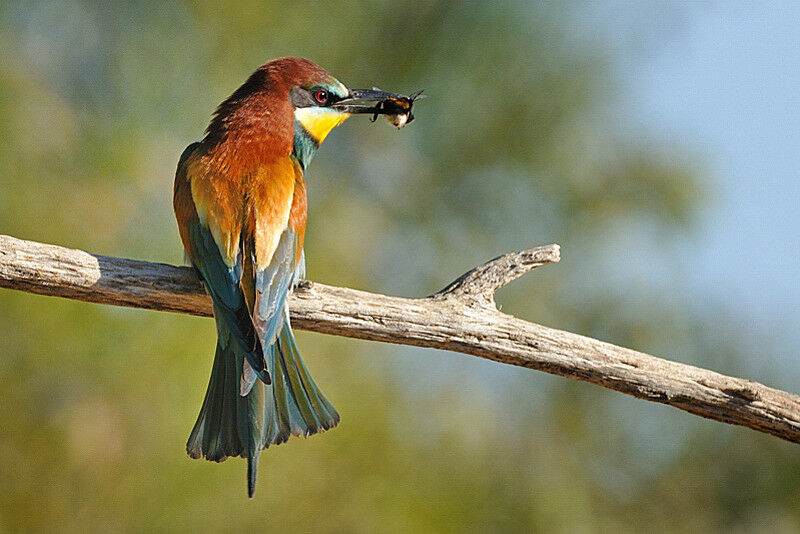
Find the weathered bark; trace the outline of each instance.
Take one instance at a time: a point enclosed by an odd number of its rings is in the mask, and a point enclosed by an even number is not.
[[[767,387],[762,384],[663,359],[568,332],[548,328],[499,312],[494,305],[493,292],[539,265],[560,261],[557,244],[505,255],[468,272],[436,295],[414,299],[387,296],[304,281],[298,286],[290,301],[293,325],[306,330],[350,337],[449,350],[590,382],[643,399],[668,404],[697,415],[727,423],[744,426],[800,444],[800,396]],[[188,268],[94,255],[82,251],[0,236],[0,287],[93,302],[211,316],[211,303],[195,273]]]

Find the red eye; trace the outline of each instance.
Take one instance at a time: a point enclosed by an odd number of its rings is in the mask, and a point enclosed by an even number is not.
[[[314,97],[318,103],[325,103],[328,99],[328,92],[324,90],[317,90],[314,94]]]

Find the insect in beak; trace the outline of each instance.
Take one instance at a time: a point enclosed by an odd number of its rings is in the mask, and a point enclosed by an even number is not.
[[[426,97],[421,90],[415,92],[408,96],[387,92],[374,88],[369,90],[361,89],[351,89],[349,97],[335,103],[332,107],[339,109],[348,113],[357,113],[372,114],[371,122],[377,120],[378,115],[385,115],[390,124],[400,128],[413,121],[414,117],[412,111],[413,103]]]

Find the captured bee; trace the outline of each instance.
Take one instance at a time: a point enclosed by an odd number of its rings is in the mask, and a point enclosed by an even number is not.
[[[414,117],[412,110],[414,101],[426,98],[421,89],[408,96],[398,95],[385,98],[376,104],[376,111],[371,120],[374,123],[379,114],[384,114],[388,122],[399,129],[413,121]]]
[[[352,89],[347,97],[335,101],[331,106],[332,107],[346,113],[363,113],[372,115],[371,122],[377,120],[378,115],[385,115],[388,121],[398,129],[413,121],[414,117],[412,110],[414,102],[426,97],[421,90],[413,93],[409,96],[386,92],[374,87],[370,89]]]

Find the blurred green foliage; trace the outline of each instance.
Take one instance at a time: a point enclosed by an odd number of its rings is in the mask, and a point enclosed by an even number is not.
[[[419,296],[433,292],[470,267],[503,252],[556,241],[563,245],[565,259],[500,291],[505,312],[733,374],[745,367],[743,345],[711,308],[700,314],[689,308],[674,251],[709,196],[696,159],[687,152],[626,133],[617,117],[613,54],[576,36],[569,23],[580,2],[554,7],[474,2],[231,2],[3,2],[0,11],[0,232],[107,254],[178,263],[182,253],[171,211],[172,180],[178,154],[200,136],[212,111],[256,66],[273,57],[296,54],[313,59],[351,87],[379,87],[408,93],[422,87],[430,97],[418,105],[417,122],[402,131],[354,119],[331,135],[308,172],[311,205],[307,253],[310,279],[388,293]],[[619,532],[800,531],[800,462],[791,446],[748,430],[729,428],[579,383],[462,356],[300,333],[300,345],[317,381],[344,416],[340,427],[322,436],[292,442],[262,454],[258,494],[252,502],[245,497],[245,465],[237,459],[219,465],[188,459],[183,447],[203,398],[213,355],[214,323],[198,318],[93,305],[3,291],[0,302],[0,531]],[[647,255],[653,279],[625,266]]]

